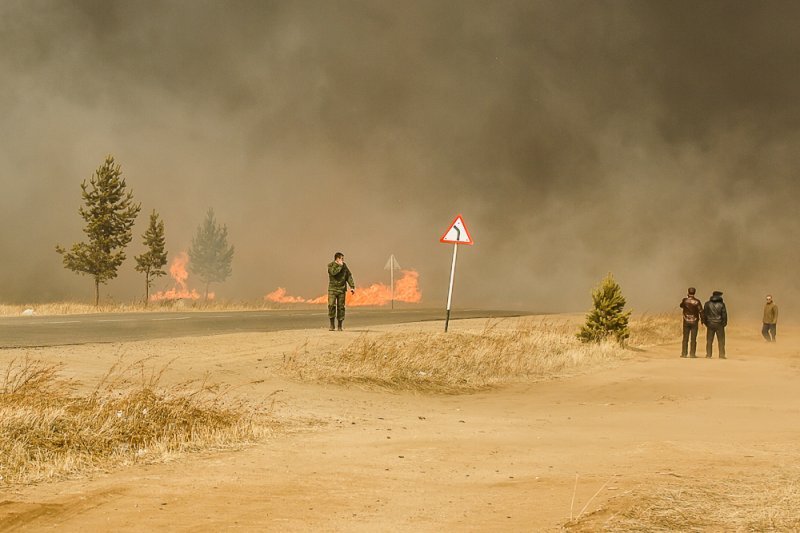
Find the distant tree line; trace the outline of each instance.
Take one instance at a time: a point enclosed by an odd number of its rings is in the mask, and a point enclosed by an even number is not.
[[[134,202],[133,192],[128,188],[119,165],[110,154],[89,180],[81,183],[82,196],[84,205],[79,208],[79,213],[85,222],[84,232],[87,240],[72,245],[68,250],[58,244],[55,249],[62,257],[64,267],[74,272],[92,277],[95,289],[95,306],[100,304],[100,286],[117,277],[118,270],[126,258],[125,250],[132,239],[132,230],[141,208],[140,204]],[[207,300],[209,284],[213,282],[223,282],[231,275],[234,248],[227,243],[227,227],[218,225],[213,210],[209,209],[204,220],[198,228],[189,251],[190,271],[198,276],[205,285],[204,295]],[[166,274],[164,267],[167,263],[167,257],[164,223],[154,208],[150,215],[149,224],[143,235],[144,252],[134,257],[136,263],[134,269],[145,276],[145,306],[149,300],[153,280]]]

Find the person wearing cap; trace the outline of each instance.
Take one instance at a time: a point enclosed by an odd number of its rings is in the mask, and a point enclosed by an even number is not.
[[[725,342],[725,330],[728,320],[727,310],[723,300],[721,291],[713,291],[712,295],[708,301],[704,305],[702,318],[703,322],[707,329],[706,342],[706,358],[712,358],[712,348],[714,337],[716,336],[718,343],[719,358],[726,359]]]
[[[778,315],[778,306],[775,304],[771,295],[767,295],[763,315],[763,319],[762,336],[769,342],[775,342],[776,338],[776,326]]]
[[[703,312],[703,305],[695,296],[697,290],[693,287],[689,287],[687,297],[683,298],[679,306],[683,310],[682,314],[683,329],[682,348],[681,357],[685,358],[688,356],[692,358],[696,358],[697,337],[699,326]],[[689,342],[691,338],[691,349],[689,350]]]

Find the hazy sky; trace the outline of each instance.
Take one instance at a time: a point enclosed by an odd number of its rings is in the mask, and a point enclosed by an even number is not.
[[[444,305],[452,248],[437,241],[455,215],[461,212],[477,245],[460,249],[454,305],[545,310],[584,310],[590,305],[589,290],[609,271],[614,273],[634,310],[673,309],[691,283],[704,299],[716,288],[744,312],[758,316],[763,293],[773,292],[779,305],[797,297],[798,159],[800,152],[800,4],[786,1],[384,1],[71,1],[4,0],[0,5],[0,223],[0,303],[93,299],[92,280],[65,270],[53,247],[83,240],[79,184],[113,153],[142,209],[121,275],[101,289],[104,300],[128,301],[141,296],[143,280],[132,268],[152,208],[165,220],[169,252],[185,251],[207,208],[214,208],[236,249],[231,280],[212,288],[221,298],[255,300],[279,286],[307,298],[325,293],[325,266],[335,251],[343,250],[359,285],[385,280],[384,263],[392,252],[403,266],[419,270],[425,305]],[[153,289],[172,286],[162,277]]]

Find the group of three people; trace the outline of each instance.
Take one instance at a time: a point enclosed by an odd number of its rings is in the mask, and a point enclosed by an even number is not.
[[[696,357],[697,336],[700,323],[707,327],[706,340],[706,358],[711,358],[714,338],[717,337],[719,358],[726,359],[725,340],[725,328],[728,322],[727,309],[723,300],[721,291],[713,291],[712,296],[704,305],[695,297],[696,291],[695,287],[689,287],[687,296],[680,302],[680,307],[683,311],[683,332],[681,357]],[[762,334],[767,341],[775,343],[776,335],[776,326],[778,314],[778,309],[771,296],[767,294],[763,317]]]

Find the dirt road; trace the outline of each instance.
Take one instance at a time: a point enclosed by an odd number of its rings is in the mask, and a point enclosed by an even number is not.
[[[556,530],[572,516],[588,513],[637,488],[668,483],[695,483],[713,479],[753,478],[798,465],[797,443],[800,436],[800,329],[781,325],[777,344],[763,342],[758,325],[729,327],[729,359],[680,359],[678,342],[634,353],[629,361],[597,373],[461,396],[399,394],[293,383],[275,375],[284,354],[307,341],[309,349],[325,349],[353,339],[355,330],[335,336],[325,331],[254,333],[105,345],[74,346],[2,352],[4,358],[26,352],[39,359],[65,361],[65,372],[89,382],[118,358],[152,357],[155,364],[180,354],[167,378],[179,379],[212,370],[216,379],[238,385],[240,392],[257,401],[280,389],[276,411],[293,429],[251,448],[183,457],[168,464],[139,466],[82,479],[25,487],[0,494],[0,531],[238,530],[297,531],[529,531]],[[456,328],[481,328],[484,320],[455,322]],[[434,323],[399,326],[419,329],[435,327]]]

